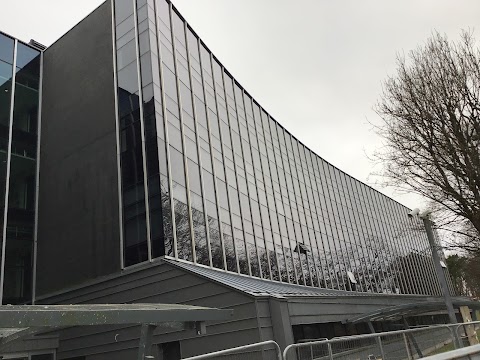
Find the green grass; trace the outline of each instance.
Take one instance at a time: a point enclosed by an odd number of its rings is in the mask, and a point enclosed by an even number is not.
[[[428,355],[433,355],[442,353],[450,351],[455,350],[454,344],[452,343],[448,343],[450,344],[445,345],[431,353]],[[480,340],[480,328],[476,330],[477,338],[479,338]]]
[[[428,356],[433,355],[444,353],[450,351],[455,350],[455,348],[453,342],[439,348],[432,352],[428,354]]]

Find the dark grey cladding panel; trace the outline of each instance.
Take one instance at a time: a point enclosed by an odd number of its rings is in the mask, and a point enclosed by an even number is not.
[[[58,335],[54,334],[50,334],[46,335],[42,335],[41,337],[34,337],[34,336],[24,339],[21,341],[13,341],[10,343],[6,343],[2,345],[2,353],[8,353],[37,352],[48,352],[54,349],[58,348],[59,342]]]
[[[120,270],[120,258],[116,142],[111,15],[110,0],[99,7],[45,51],[40,162],[37,288],[37,294],[43,294]]]
[[[354,292],[343,291],[310,287],[284,283],[240,275],[238,274],[178,261],[167,259],[165,261],[171,264],[229,287],[253,296],[301,297],[348,297],[355,298],[360,297],[383,296],[378,294]]]
[[[90,303],[173,303],[229,309],[234,309],[233,318],[227,321],[220,320],[207,322],[207,335],[198,337],[194,331],[160,331],[155,333],[154,344],[181,340],[182,356],[191,356],[222,349],[260,341],[255,301],[251,297],[231,290],[225,287],[160,260],[153,263],[145,263],[135,268],[94,280],[77,287],[42,298],[40,302],[44,304],[59,303],[67,304]],[[58,358],[66,358],[87,355],[89,359],[131,359],[133,355],[130,350],[138,346],[139,327],[113,326],[111,327],[73,327],[62,330]]]

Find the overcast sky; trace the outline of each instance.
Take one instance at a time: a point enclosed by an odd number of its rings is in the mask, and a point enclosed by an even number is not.
[[[475,29],[478,38],[480,0],[404,0],[400,1],[372,0],[295,0],[173,0],[174,4],[221,62],[257,101],[278,121],[301,141],[325,159],[349,174],[378,189],[409,207],[418,207],[422,200],[414,196],[397,194],[390,189],[382,189],[374,184],[375,178],[368,175],[375,169],[366,156],[382,145],[381,141],[374,133],[369,122],[377,123],[378,119],[372,108],[380,96],[382,80],[394,73],[397,52],[406,53],[425,41],[435,29],[453,39],[457,39],[461,29]],[[0,30],[25,41],[32,38],[48,46],[104,1],[98,0],[2,0],[0,4]]]

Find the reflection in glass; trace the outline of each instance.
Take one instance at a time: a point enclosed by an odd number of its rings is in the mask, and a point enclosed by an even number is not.
[[[15,84],[15,91],[13,115],[9,187],[6,237],[4,290],[3,303],[18,303],[30,300],[32,292],[32,272],[33,248],[35,217],[35,194],[37,134],[39,98],[40,68],[40,52],[18,42]],[[0,114],[3,131],[7,130],[5,114]],[[5,148],[4,141],[2,141],[2,155]],[[9,85],[9,81],[3,85]]]
[[[425,237],[397,221],[404,208],[339,170],[314,154],[277,123],[253,100],[203,44],[168,1],[157,0],[157,24],[140,34],[142,90],[138,85],[138,66],[134,40],[131,34],[133,12],[128,0],[116,0],[118,79],[119,88],[126,93],[119,103],[121,116],[122,178],[126,227],[126,255],[132,258],[128,265],[147,258],[145,222],[149,211],[151,222],[152,258],[164,254],[233,272],[303,285],[353,291],[396,293],[430,294],[438,290],[438,286],[419,281],[419,275],[431,269],[431,263],[421,253],[427,244]],[[138,90],[142,91],[146,146],[146,159],[142,158]],[[10,69],[5,59],[9,57],[0,51],[0,83],[8,87]],[[27,142],[18,142],[15,153],[36,155]],[[144,170],[147,174],[150,209],[145,209]],[[36,89],[33,78],[21,82],[29,88]],[[155,64],[159,49],[160,68]],[[357,283],[350,281],[349,272],[355,277]],[[0,126],[4,110],[0,107]],[[159,243],[157,251],[153,239]],[[145,170],[142,165],[143,159],[147,165]]]

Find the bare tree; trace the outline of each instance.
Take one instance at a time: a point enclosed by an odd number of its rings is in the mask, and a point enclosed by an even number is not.
[[[374,156],[384,164],[383,174],[386,185],[417,193],[431,200],[437,209],[443,212],[442,216],[436,220],[441,228],[446,228],[463,237],[462,243],[455,237],[456,246],[460,245],[470,251],[480,250],[480,65],[480,53],[471,34],[463,31],[460,42],[454,43],[438,33],[434,33],[425,44],[410,52],[408,57],[399,56],[397,74],[385,80],[383,93],[376,110],[384,122],[377,128],[379,134],[383,137],[385,146]]]

